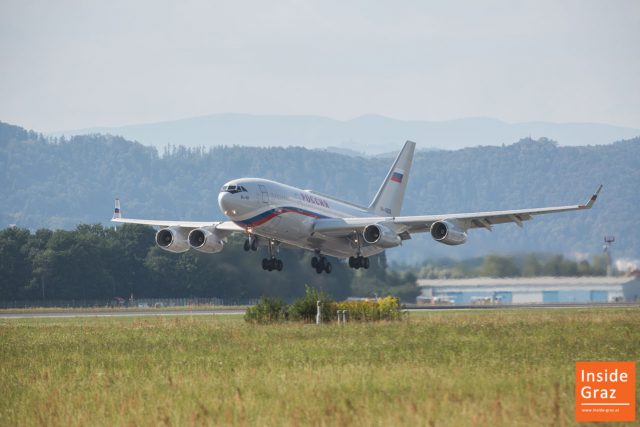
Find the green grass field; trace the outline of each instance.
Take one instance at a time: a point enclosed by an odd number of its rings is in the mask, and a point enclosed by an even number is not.
[[[574,362],[580,360],[639,360],[640,354],[640,308],[618,309],[578,309],[435,312],[412,314],[404,322],[320,326],[297,324],[259,326],[246,324],[240,316],[47,319],[0,320],[0,424],[9,426],[22,425],[68,426],[155,425],[189,426],[194,425],[385,425],[455,426],[470,425],[574,425]]]

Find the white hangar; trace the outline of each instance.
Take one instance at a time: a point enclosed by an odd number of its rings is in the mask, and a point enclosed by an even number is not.
[[[421,294],[417,299],[417,303],[448,304],[531,304],[578,303],[632,302],[640,300],[640,275],[617,277],[537,277],[491,278],[437,279],[418,279],[418,285],[421,290]]]

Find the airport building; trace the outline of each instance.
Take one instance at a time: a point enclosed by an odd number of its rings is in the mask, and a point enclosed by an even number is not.
[[[640,301],[640,274],[620,277],[537,277],[493,278],[437,279],[421,279],[417,281],[421,291],[421,295],[417,299],[418,304],[458,304],[462,305],[479,304],[536,304],[581,303],[631,302]]]

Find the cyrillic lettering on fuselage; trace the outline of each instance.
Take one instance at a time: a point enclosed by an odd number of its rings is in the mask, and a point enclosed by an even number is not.
[[[301,194],[301,198],[303,201],[327,208],[331,207],[327,204],[329,203],[324,200],[314,196],[304,193],[299,193]]]

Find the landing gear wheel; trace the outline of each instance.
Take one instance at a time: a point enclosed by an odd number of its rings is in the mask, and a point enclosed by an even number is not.
[[[243,245],[244,251],[249,251],[250,249],[250,243],[249,239],[246,239],[244,243],[244,247]]]
[[[276,258],[263,258],[262,262],[262,266],[263,270],[274,271],[272,270],[282,271],[283,269],[283,261]]]
[[[332,270],[332,266],[325,256],[319,255],[320,256],[315,256],[311,258],[311,266],[315,270],[317,274],[321,274],[323,271],[329,274]]]
[[[256,238],[254,238],[256,237],[252,238],[250,244],[250,248],[252,251],[256,251],[258,247],[258,242]]]
[[[349,257],[348,263],[351,268],[356,269],[365,268],[363,269],[368,269],[370,265],[370,261],[368,257],[358,256],[356,257]]]

